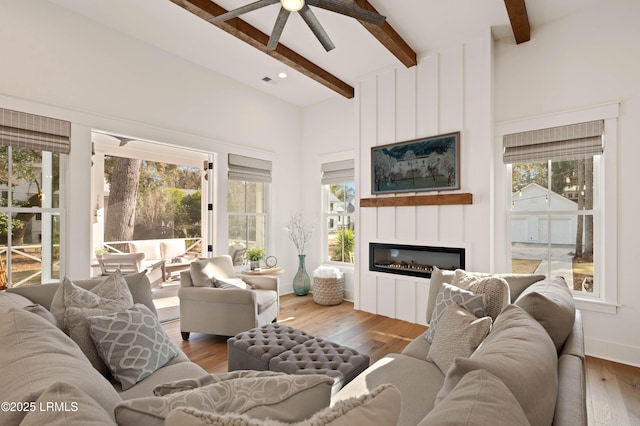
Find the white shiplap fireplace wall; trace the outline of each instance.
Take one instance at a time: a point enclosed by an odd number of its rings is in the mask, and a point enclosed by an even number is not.
[[[371,198],[370,147],[457,131],[461,131],[461,187],[459,191],[473,193],[473,205],[380,207],[362,207],[358,209],[358,255],[355,285],[355,308],[362,310],[425,325],[429,279],[394,275],[369,271],[368,246],[371,242],[453,247],[466,248],[466,270],[491,271],[491,191],[493,175],[492,116],[492,40],[488,29],[487,34],[420,57],[416,67],[386,70],[362,79],[358,86],[358,136],[357,183],[360,198]],[[403,197],[415,193],[402,193]]]

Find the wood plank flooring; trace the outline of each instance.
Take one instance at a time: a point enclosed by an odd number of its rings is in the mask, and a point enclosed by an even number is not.
[[[426,330],[425,326],[354,310],[353,303],[345,302],[336,306],[321,306],[314,303],[311,296],[301,297],[293,295],[284,295],[281,299],[280,323],[304,330],[310,334],[348,346],[368,354],[373,363],[388,353],[399,352],[412,340]],[[587,356],[586,369],[587,402],[589,425],[598,426],[640,426],[640,369],[622,364]],[[162,324],[173,342],[185,352],[190,359],[209,372],[214,373],[227,371],[227,358],[226,337],[214,336],[192,333],[189,341],[183,341],[180,334],[179,320]]]

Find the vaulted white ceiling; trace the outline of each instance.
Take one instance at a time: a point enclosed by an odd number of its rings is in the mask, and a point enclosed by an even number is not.
[[[224,75],[298,106],[306,106],[340,95],[218,28],[168,0],[48,0],[101,24],[174,55]],[[495,38],[514,42],[504,0],[369,0],[418,55],[424,54],[491,31]],[[297,13],[293,13],[287,22],[280,42],[350,85],[354,85],[359,78],[379,70],[404,66],[355,19],[320,9],[314,8],[314,13],[336,46],[332,51],[326,52]],[[528,0],[526,4],[533,40],[537,28],[606,0]],[[281,5],[275,4],[243,15],[242,19],[266,34],[270,33]],[[247,4],[254,0],[215,0],[217,4],[228,10]],[[284,80],[277,76],[282,71],[289,76]],[[262,81],[264,77],[272,78],[270,82]]]

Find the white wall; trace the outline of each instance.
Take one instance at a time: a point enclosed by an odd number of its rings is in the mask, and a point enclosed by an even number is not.
[[[357,187],[361,198],[371,197],[370,147],[457,131],[461,131],[461,188],[459,192],[473,193],[473,205],[358,208],[355,307],[359,309],[422,324],[426,323],[426,308],[429,280],[368,271],[368,243],[373,242],[461,247],[466,249],[466,268],[470,270],[488,270],[491,261],[490,250],[491,172],[492,168],[491,137],[491,71],[492,41],[488,28],[486,33],[464,43],[420,56],[417,67],[385,70],[362,79],[357,87],[358,115],[357,140]]]
[[[304,218],[316,224],[313,239],[306,264],[308,272],[311,278],[314,270],[326,259],[325,254],[322,250],[325,235],[321,233],[322,227],[322,201],[320,191],[321,185],[321,164],[329,162],[355,158],[357,145],[357,109],[357,102],[353,99],[336,98],[304,109],[303,127],[304,139],[301,176],[304,183],[302,201]],[[345,299],[354,301],[354,267],[340,267],[345,274]],[[296,252],[291,242],[291,251],[289,256],[295,256]]]
[[[289,211],[299,208],[302,192],[299,180],[290,178],[301,173],[302,114],[298,108],[111,30],[43,0],[16,1],[0,0],[0,38],[3,42],[3,56],[0,68],[0,107],[65,119],[72,122],[72,145],[69,170],[67,229],[67,273],[74,278],[88,277],[92,250],[90,239],[92,201],[90,195],[90,132],[93,128],[218,154],[217,181],[217,228],[226,230],[226,160],[228,151],[273,160],[273,201],[276,211]],[[283,291],[291,291],[290,279],[295,271],[297,259],[278,253],[281,248],[288,247],[286,235],[279,231],[285,226],[287,215],[274,214],[271,225],[274,237],[268,251],[277,255],[287,272],[283,277]],[[215,245],[226,253],[226,231],[217,234]]]
[[[640,288],[638,284],[636,267],[640,229],[637,225],[637,213],[640,208],[640,201],[636,195],[640,172],[636,162],[640,155],[640,146],[637,142],[640,135],[640,28],[640,3],[634,0],[611,0],[601,7],[589,10],[580,15],[558,21],[532,31],[531,41],[517,46],[509,42],[497,43],[495,47],[495,108],[496,122],[500,123],[582,109],[619,101],[620,109],[617,130],[618,139],[616,167],[609,168],[607,179],[618,179],[616,217],[612,218],[617,226],[617,258],[611,266],[616,269],[617,283],[611,283],[617,290],[619,307],[611,309],[616,313],[597,312],[587,307],[583,309],[587,354],[633,365],[640,365]],[[495,191],[503,190],[497,185]],[[496,205],[496,210],[503,207]]]

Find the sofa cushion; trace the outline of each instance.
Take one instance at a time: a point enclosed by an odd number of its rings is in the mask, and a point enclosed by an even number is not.
[[[474,293],[487,295],[488,301],[487,313],[494,321],[505,306],[510,303],[510,293],[509,286],[505,279],[498,276],[477,277],[477,275],[471,274],[463,270],[456,270],[451,284]]]
[[[41,317],[49,322],[53,325],[57,327],[58,323],[56,319],[51,312],[41,305],[37,304],[31,304],[23,307],[25,310]]]
[[[85,392],[75,386],[65,382],[56,382],[49,386],[39,397],[35,402],[37,409],[29,412],[19,426],[69,426],[73,425],[84,426],[105,426],[116,425],[111,415]]]
[[[439,329],[433,339],[427,358],[427,360],[435,363],[443,373],[446,373],[455,358],[460,357],[468,358],[476,349],[488,334],[492,324],[492,319],[488,316],[478,318],[470,312],[456,304],[449,306],[445,309],[438,322]]]
[[[416,425],[434,406],[437,394],[444,381],[444,375],[434,363],[401,354],[392,353],[378,360],[339,391],[333,398],[334,403],[341,400],[371,392],[376,388],[388,383],[392,384],[401,392],[402,406],[398,425]]]
[[[318,412],[308,419],[301,422],[291,423],[285,423],[275,420],[267,420],[257,419],[246,415],[230,413],[226,414],[210,413],[186,407],[177,409],[171,412],[165,422],[165,426],[202,425],[265,426],[280,426],[291,425],[306,426],[310,425],[319,426],[338,426],[371,425],[375,424],[384,425],[393,425],[397,424],[401,406],[400,393],[393,385],[387,384],[374,389],[371,393],[358,397],[340,401],[333,406]]]
[[[488,425],[497,426],[529,425],[529,421],[518,402],[509,389],[494,375],[484,370],[477,370],[467,373],[446,397],[435,405],[433,409],[417,426],[456,426],[460,425],[475,426],[484,426]]]
[[[470,291],[464,290],[450,284],[444,283],[439,292],[436,299],[436,303],[426,336],[427,341],[432,343],[434,335],[437,333],[438,321],[447,306],[457,304],[473,314],[479,318],[485,316],[488,303],[488,297],[483,294],[475,294]]]
[[[177,355],[179,351],[161,326],[156,316],[145,306],[137,303],[135,306],[125,311],[89,317],[91,337],[95,344],[101,357],[106,363],[116,379],[121,383],[123,391],[127,389],[150,375]]]
[[[268,418],[291,422],[303,420],[329,405],[331,391],[332,379],[323,375],[284,375],[278,376],[233,379],[215,383],[191,390],[159,397],[142,398],[123,401],[115,407],[115,414],[118,424],[122,426],[155,425],[163,425],[165,419],[172,410],[179,407],[189,407],[208,412],[227,413],[231,412],[243,414],[262,419]]]
[[[0,322],[0,340],[2,347],[0,354],[0,375],[3,384],[0,388],[0,401],[36,401],[43,391],[62,378],[68,383],[82,389],[108,413],[112,416],[114,406],[122,400],[110,383],[92,367],[86,357],[73,341],[59,329],[44,319],[22,309],[13,308],[6,313]],[[17,424],[26,413],[12,412],[4,412],[2,419],[2,424]]]
[[[490,333],[479,348],[468,358],[456,358],[452,366],[447,373],[444,383],[437,397],[438,402],[442,401],[454,388],[466,373],[476,370],[484,369],[498,377],[511,391],[524,411],[531,424],[551,424],[553,418],[558,386],[557,369],[557,356],[555,348],[549,336],[542,326],[518,305],[508,305],[498,317]]]
[[[514,303],[526,311],[540,323],[548,333],[559,352],[572,329],[575,319],[575,304],[573,296],[566,283],[563,277],[554,277],[536,283],[525,289]]]

